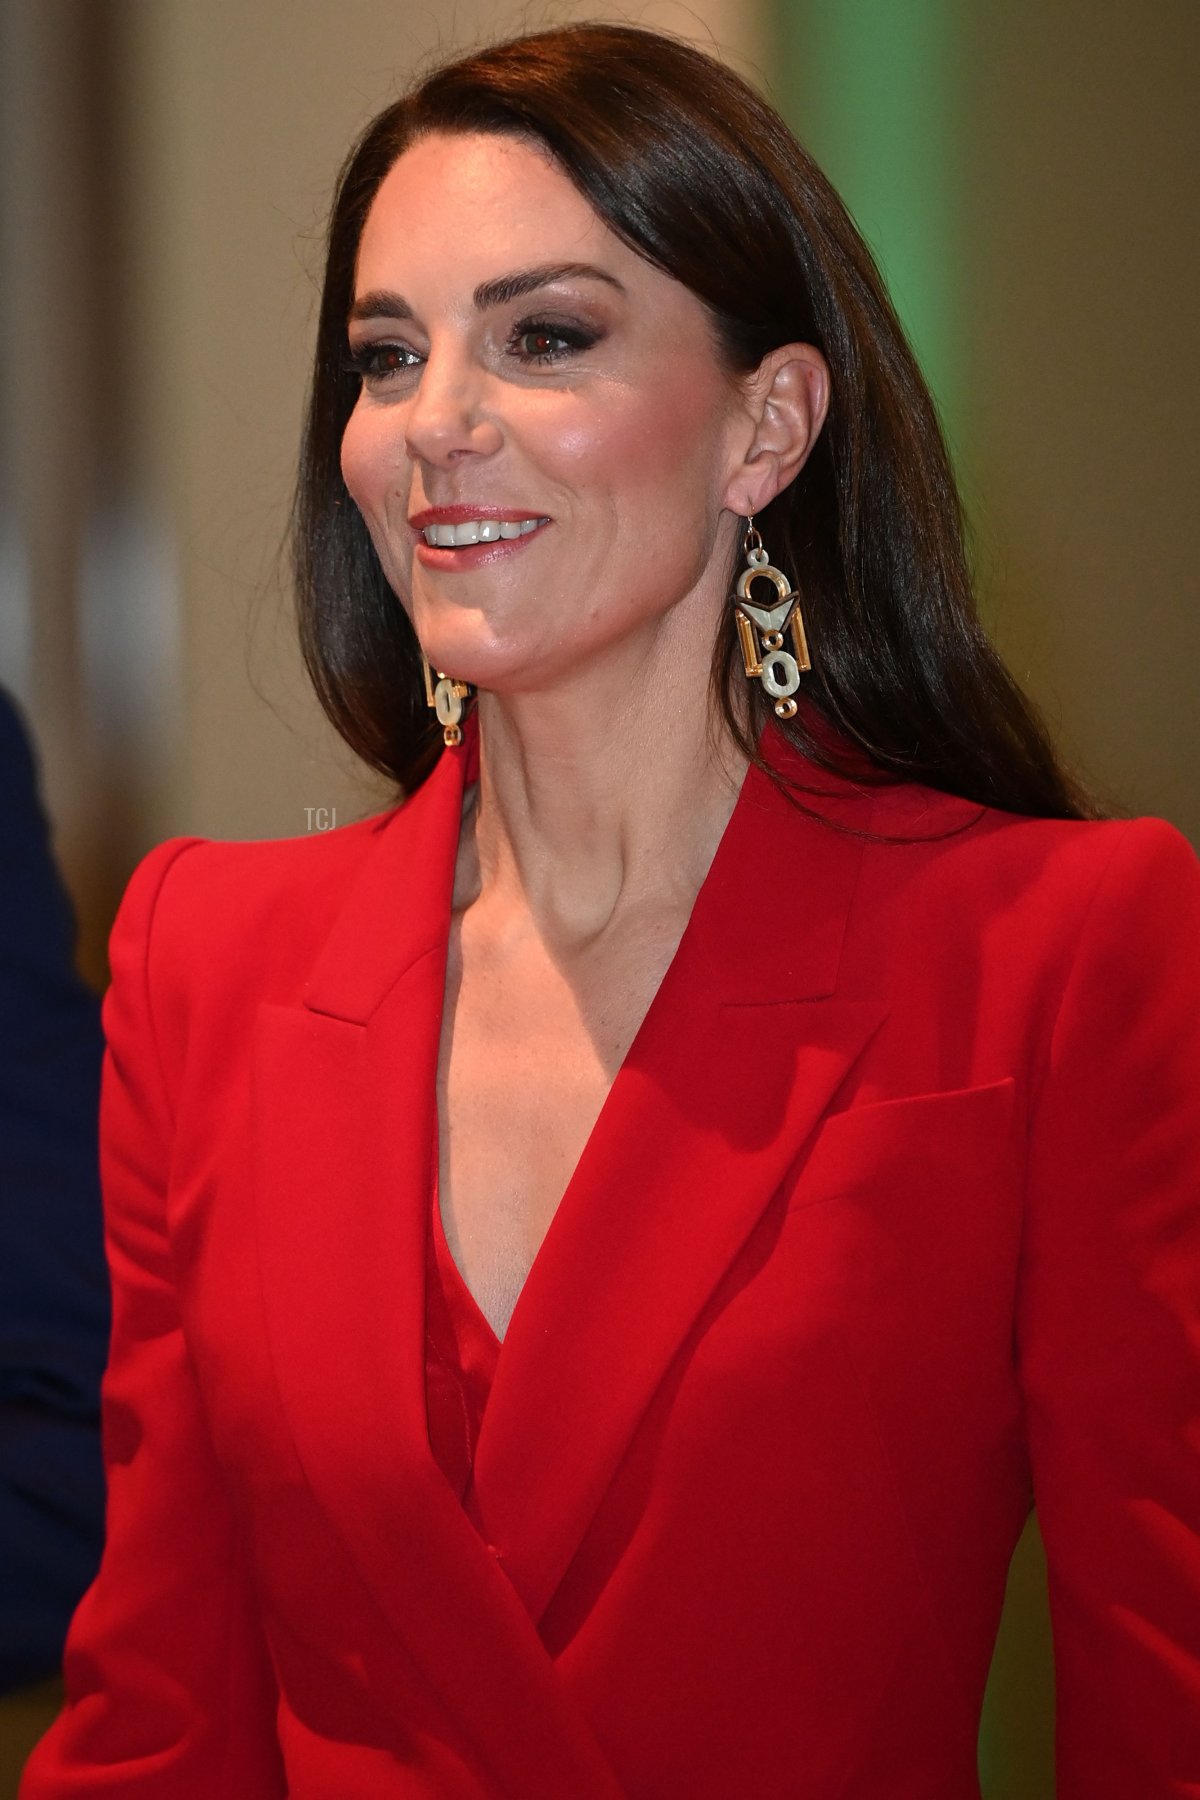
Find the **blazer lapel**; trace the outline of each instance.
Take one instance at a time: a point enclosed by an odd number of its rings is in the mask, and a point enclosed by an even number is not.
[[[268,1326],[280,1393],[305,1479],[397,1633],[455,1718],[471,1721],[478,1758],[504,1790],[550,1800],[563,1792],[615,1800],[617,1787],[591,1732],[555,1673],[524,1605],[500,1571],[431,1456],[425,1406],[425,1231],[431,1197],[436,1065],[453,874],[464,781],[472,772],[467,756],[448,756],[404,810],[384,826],[312,974],[304,1005],[260,1008],[253,1074],[256,1221]]]
[[[391,1420],[399,1455],[423,1442],[424,1205],[430,1190],[434,1060],[442,998],[440,984],[461,785],[448,759],[406,807],[383,827],[310,976],[302,1004],[260,1006],[252,1077],[257,1220],[280,1380],[300,1435],[311,1433],[316,1461],[327,1453],[353,1486],[381,1419]],[[380,1065],[381,1020],[389,1061]]]
[[[505,1567],[534,1619],[540,1619],[578,1546],[634,1430],[693,1322],[755,1226],[839,1085],[884,1016],[875,1004],[832,1000],[845,925],[862,856],[863,839],[800,815],[761,773],[752,768],[674,960],[621,1070],[516,1306],[504,1343],[478,1446],[471,1504],[482,1533],[502,1550]],[[825,807],[859,830],[869,824],[871,802],[851,791]]]

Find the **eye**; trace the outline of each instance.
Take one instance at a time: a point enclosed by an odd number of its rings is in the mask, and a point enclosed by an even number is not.
[[[527,363],[546,364],[555,362],[591,347],[597,340],[597,334],[581,327],[535,320],[523,320],[516,326],[511,341],[512,348],[519,359]]]
[[[570,347],[561,335],[544,328],[535,328],[521,332],[518,340],[521,353],[531,359],[541,361],[552,357],[566,348]]]
[[[359,376],[367,386],[377,385],[404,374],[418,365],[422,358],[408,346],[400,343],[386,342],[365,344],[356,349],[351,349],[343,364],[344,370]]]

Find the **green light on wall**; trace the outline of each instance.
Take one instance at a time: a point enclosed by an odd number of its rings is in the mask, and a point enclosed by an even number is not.
[[[958,108],[962,91],[954,8],[945,0],[774,0],[775,99],[842,195],[877,258],[953,440],[963,382],[963,355],[957,323],[960,311]]]
[[[841,194],[878,261],[939,407],[952,449],[962,448],[968,369],[965,261],[970,73],[969,11],[944,0],[765,0],[772,58],[769,91]],[[980,1778],[986,1800],[1047,1800],[1054,1794],[1052,1665],[1045,1597],[1045,1566],[1036,1529],[1029,1528],[1013,1563],[1005,1620],[986,1700],[979,1747]]]

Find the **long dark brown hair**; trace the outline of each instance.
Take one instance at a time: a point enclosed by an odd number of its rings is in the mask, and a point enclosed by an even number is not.
[[[424,133],[497,133],[540,142],[614,233],[704,302],[730,373],[750,372],[770,350],[796,340],[817,346],[830,365],[832,397],[825,425],[802,472],[756,520],[773,558],[800,590],[814,661],[797,718],[775,722],[767,697],[735,664],[734,632],[722,618],[714,651],[713,692],[731,734],[751,760],[768,717],[818,766],[911,780],[1026,815],[1079,818],[1093,811],[1060,765],[1047,733],[979,624],[966,554],[961,506],[935,408],[871,255],[835,191],[775,111],[733,71],[687,43],[633,26],[583,23],[532,33],[476,52],[434,71],[370,123],[342,169],[331,218],[314,372],[294,515],[294,551],[303,655],[333,724],[361,757],[411,792],[435,764],[442,737],[424,701],[416,634],[388,584],[340,473],[339,444],[360,384],[344,363],[359,239],[374,195],[399,154]]]

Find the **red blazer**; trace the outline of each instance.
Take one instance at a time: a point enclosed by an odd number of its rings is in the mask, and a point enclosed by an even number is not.
[[[71,1629],[67,1709],[31,1761],[22,1800],[114,1795],[152,1800],[950,1800],[976,1798],[976,1727],[1012,1549],[1035,1498],[1048,1551],[1057,1660],[1060,1800],[1165,1800],[1200,1794],[1200,1379],[1200,870],[1185,840],[1162,822],[1068,824],[1017,819],[913,787],[862,795],[840,782],[824,805],[850,832],[801,816],[751,772],[674,961],[621,1071],[511,1319],[478,1446],[473,1512],[457,1501],[430,1452],[425,1415],[423,1315],[436,1053],[465,749],[401,809],[333,833],[288,842],[164,844],[135,873],[114,932],[103,1158],[117,1315],[105,1396],[111,1532],[102,1570]]]

